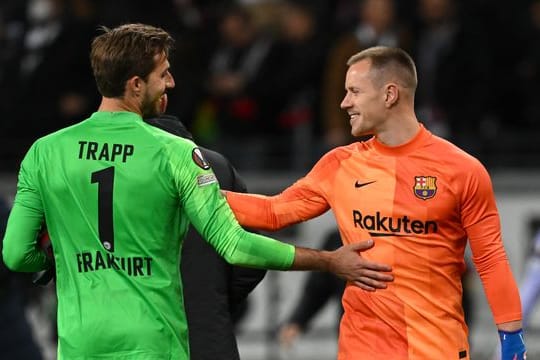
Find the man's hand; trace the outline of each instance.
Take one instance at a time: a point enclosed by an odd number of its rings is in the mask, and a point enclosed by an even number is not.
[[[374,241],[370,240],[343,246],[334,251],[323,251],[299,247],[295,247],[295,257],[290,270],[311,270],[328,271],[346,280],[367,291],[374,291],[377,289],[383,289],[387,287],[386,283],[394,280],[393,276],[387,273],[392,270],[390,266],[370,261],[363,258],[359,252],[366,250],[374,246]]]
[[[377,289],[383,289],[387,287],[386,282],[393,282],[393,276],[387,273],[392,270],[390,266],[370,261],[363,258],[359,252],[364,251],[374,246],[373,240],[369,240],[343,246],[331,253],[331,260],[329,266],[329,271],[365,290],[370,291],[374,291]]]

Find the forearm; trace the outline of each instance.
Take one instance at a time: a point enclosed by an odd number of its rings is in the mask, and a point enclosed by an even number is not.
[[[300,247],[295,247],[295,254],[294,261],[291,267],[291,270],[311,270],[328,272],[331,271],[331,267],[332,261],[331,252]]]
[[[33,272],[44,270],[49,267],[50,263],[45,253],[36,247],[37,235],[41,225],[42,218],[39,212],[32,209],[16,201],[9,217],[8,224],[3,242],[3,259],[7,267],[14,271]]]
[[[235,265],[275,270],[289,270],[295,256],[295,250],[293,246],[258,234],[251,233],[239,227],[240,231],[236,235],[239,239],[234,248],[229,248],[221,253],[228,262]]]
[[[498,218],[494,215],[472,226],[468,230],[468,234],[473,257],[472,258],[478,273],[481,279],[487,299],[492,311],[495,323],[498,324],[507,323],[522,320],[521,305],[520,297],[517,285],[510,266],[501,238]]]
[[[477,266],[478,272],[483,284],[487,299],[492,311],[496,325],[508,323],[521,322],[522,318],[520,298],[518,288],[510,268],[508,261],[505,257],[488,267],[484,266]]]

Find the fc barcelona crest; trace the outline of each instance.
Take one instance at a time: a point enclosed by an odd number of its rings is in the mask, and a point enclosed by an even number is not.
[[[436,193],[437,189],[436,182],[436,177],[430,176],[415,176],[415,184],[413,189],[415,196],[423,200],[426,200],[434,197]]]

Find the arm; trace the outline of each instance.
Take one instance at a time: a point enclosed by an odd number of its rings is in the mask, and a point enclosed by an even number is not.
[[[502,346],[503,360],[510,359],[523,359],[513,355],[523,356],[525,349],[525,345],[523,341],[521,306],[519,292],[508,261],[502,240],[499,217],[491,184],[487,171],[480,165],[473,171],[462,197],[462,221],[468,235],[475,265],[479,274],[499,332]]]
[[[307,190],[300,189],[299,185],[295,184],[280,194],[273,197],[253,194],[246,194],[224,191],[226,198],[238,221],[242,226],[269,231],[275,231],[320,215],[329,209],[325,201]]]
[[[332,252],[298,248],[261,235],[250,233],[241,228],[220,192],[216,182],[209,181],[213,174],[211,170],[198,167],[191,157],[192,147],[187,154],[185,149],[171,149],[170,153],[171,161],[171,170],[175,179],[184,211],[196,229],[215,249],[222,256],[229,262],[233,264],[252,267],[281,270],[311,270],[330,271],[350,281],[361,284],[364,288],[374,290],[374,287],[385,287],[384,281],[392,280],[392,276],[378,271],[390,271],[390,267],[366,261],[357,252],[373,246],[373,240],[345,246]],[[178,146],[185,144],[178,142]]]
[[[332,151],[323,157],[306,176],[295,183],[280,194],[273,196],[267,196],[252,194],[246,194],[224,191],[225,196],[239,223],[244,226],[259,229],[273,231],[319,216],[330,208],[327,195],[324,187],[332,188],[332,181],[335,170],[339,165],[339,161]]]
[[[26,272],[34,272],[47,269],[51,264],[45,253],[36,246],[38,234],[44,220],[44,214],[36,177],[37,168],[35,164],[36,151],[36,147],[34,144],[27,154],[21,165],[17,188],[17,192],[13,207],[10,213],[4,238],[2,255],[6,266],[12,270]]]
[[[295,247],[296,250],[293,264],[289,270],[313,270],[330,272],[343,279],[350,282],[363,289],[369,291],[386,288],[386,282],[393,281],[393,277],[389,274],[384,274],[391,271],[391,267],[387,265],[376,263],[363,259],[359,253],[369,249],[374,246],[373,240],[369,240],[353,244],[345,245],[334,251],[322,251],[298,247]]]

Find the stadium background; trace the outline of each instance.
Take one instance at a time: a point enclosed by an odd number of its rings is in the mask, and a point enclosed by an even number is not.
[[[404,47],[416,58],[420,85],[416,101],[419,117],[431,131],[451,140],[482,160],[492,175],[502,222],[504,240],[516,278],[520,281],[526,259],[531,250],[531,238],[540,221],[540,103],[537,92],[540,75],[540,1],[436,0],[343,0],[245,1],[133,0],[1,0],[0,5],[0,195],[13,200],[18,163],[31,142],[42,135],[83,119],[96,108],[99,100],[88,65],[88,46],[99,24],[110,26],[126,22],[145,22],[165,28],[177,38],[177,48],[170,61],[177,88],[169,94],[169,112],[179,117],[193,132],[198,143],[225,153],[236,166],[252,191],[270,194],[279,191],[305,173],[319,156],[329,148],[352,141],[347,134],[348,120],[339,123],[338,101],[343,94],[341,53],[376,44],[392,44]],[[290,312],[306,274],[270,272],[251,297],[250,309],[239,328],[239,344],[244,360],[331,359],[335,353],[334,314],[335,304],[331,304],[315,320],[312,330],[287,352],[279,348],[273,336],[276,328]],[[475,274],[471,287],[474,303],[474,322],[470,325],[473,359],[489,359],[498,341],[482,288]],[[299,245],[318,246],[334,222],[329,214],[275,235]],[[43,323],[48,319],[42,310],[51,304],[46,299],[29,307],[27,314],[37,328],[36,337],[46,339]],[[531,358],[540,358],[540,315],[535,312],[527,338]]]

